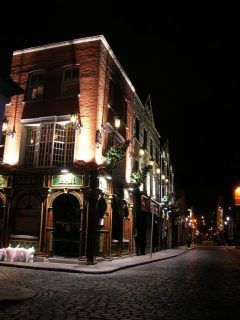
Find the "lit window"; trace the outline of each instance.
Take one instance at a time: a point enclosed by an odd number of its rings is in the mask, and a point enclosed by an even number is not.
[[[52,123],[43,123],[40,127],[36,128],[37,127],[27,128],[27,137],[25,149],[24,166],[29,168],[32,167],[60,166],[63,165],[67,166],[73,164],[74,149],[75,143],[75,130],[69,125],[65,126],[60,124]]]
[[[36,100],[41,99],[43,98],[44,90],[44,73],[40,72],[42,73],[34,73],[30,75],[28,87],[28,100]]]
[[[75,68],[77,67],[69,69],[64,70],[63,75],[62,94],[63,96],[67,96],[76,95],[80,93],[79,76],[79,68]]]

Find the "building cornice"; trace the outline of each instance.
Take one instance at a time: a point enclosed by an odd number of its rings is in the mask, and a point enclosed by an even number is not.
[[[106,39],[103,35],[96,35],[98,36],[84,37],[86,38],[75,39],[67,41],[59,42],[54,43],[40,46],[32,47],[14,51],[12,56],[34,52],[45,50],[62,47],[72,45],[90,42],[101,41],[105,47],[108,51],[114,61],[133,92],[135,92],[136,91],[134,87],[123,68],[122,67],[119,62],[112,50]]]

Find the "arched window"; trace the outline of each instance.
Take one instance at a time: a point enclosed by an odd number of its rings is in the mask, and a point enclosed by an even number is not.
[[[41,208],[41,204],[39,200],[37,199],[35,195],[31,194],[27,194],[25,195],[19,199],[15,207],[14,213],[13,230],[13,234],[26,235],[38,236],[39,232],[40,224]]]

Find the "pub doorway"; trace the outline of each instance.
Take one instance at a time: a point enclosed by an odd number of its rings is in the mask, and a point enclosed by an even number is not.
[[[79,200],[75,196],[69,193],[65,193],[60,195],[54,200],[53,205],[54,230],[53,245],[53,252],[54,256],[65,257],[79,257],[80,239],[81,211]]]

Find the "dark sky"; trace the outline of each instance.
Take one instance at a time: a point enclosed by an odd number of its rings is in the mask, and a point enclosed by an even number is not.
[[[143,4],[126,2],[107,2],[84,4],[75,0],[70,0],[62,4],[58,1],[38,2],[22,5],[25,1],[21,1],[5,9],[12,14],[6,14],[6,20],[1,20],[0,31],[0,65],[3,70],[7,70],[11,50],[65,40],[100,34],[104,35],[133,84],[143,102],[151,95],[156,124],[161,135],[169,139],[177,184],[185,189],[189,205],[194,205],[198,214],[207,214],[215,210],[217,197],[222,193],[229,194],[231,190],[231,184],[238,180],[240,172],[239,158],[240,136],[238,113],[239,108],[240,28],[237,7],[230,3],[221,6],[207,5],[171,5],[150,1]]]

